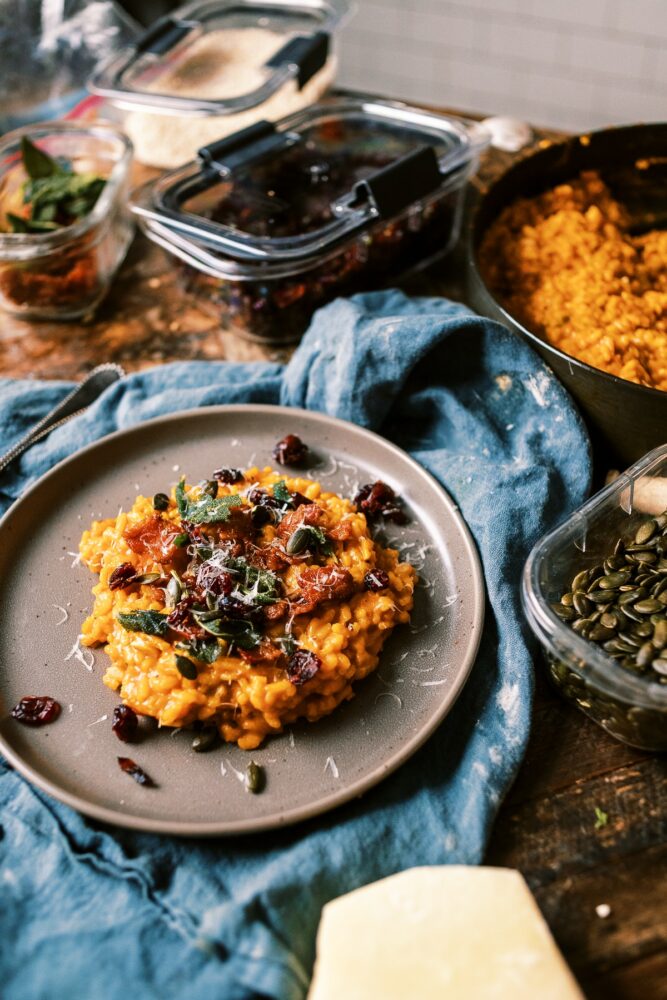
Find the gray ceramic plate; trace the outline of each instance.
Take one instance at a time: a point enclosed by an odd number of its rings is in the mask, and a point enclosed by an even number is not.
[[[95,819],[138,829],[193,836],[247,833],[276,827],[314,816],[363,793],[408,759],[443,721],[465,682],[477,652],[483,623],[484,593],[477,553],[457,509],[436,481],[402,451],[365,429],[315,413],[268,406],[210,407],[157,419],[104,438],[58,465],[17,502],[0,524],[0,749],[20,773],[53,796]],[[107,659],[102,649],[72,656],[81,623],[91,605],[90,588],[97,579],[75,559],[80,535],[93,518],[107,517],[130,505],[138,492],[153,496],[186,474],[192,482],[207,477],[215,467],[272,464],[273,443],[289,432],[302,436],[316,457],[309,473],[332,489],[350,497],[358,485],[381,477],[402,494],[411,517],[408,526],[385,528],[386,540],[398,545],[420,572],[412,625],[398,628],[385,646],[378,671],[359,686],[356,698],[316,725],[300,724],[250,755],[231,745],[204,755],[192,752],[187,732],[155,730],[138,745],[122,745],[111,732],[111,714],[119,699],[101,683]],[[29,694],[54,696],[64,708],[55,724],[31,730],[6,715],[19,698]],[[118,769],[117,755],[132,756],[160,785],[146,790]],[[261,795],[248,794],[241,779],[251,757],[266,768],[267,786]]]

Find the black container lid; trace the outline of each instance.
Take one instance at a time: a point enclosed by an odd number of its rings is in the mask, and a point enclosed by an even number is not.
[[[128,48],[119,53],[101,67],[88,83],[90,91],[124,107],[137,108],[167,114],[222,115],[234,114],[259,106],[288,81],[295,80],[299,90],[324,66],[330,51],[332,34],[341,26],[349,11],[348,0],[216,0],[189,4],[158,20]],[[275,35],[275,47],[267,51],[264,65],[258,65],[247,90],[238,93],[203,97],[192,94],[171,92],[165,81],[188,60],[197,41],[210,32],[247,30],[261,28]],[[249,65],[256,66],[250,54]]]
[[[325,103],[307,108],[275,124],[261,122],[200,150],[198,159],[143,186],[133,195],[132,208],[148,228],[157,223],[162,233],[170,232],[236,259],[278,261],[313,259],[382,220],[390,220],[456,186],[462,186],[489,138],[482,126],[461,119],[439,115],[390,102],[353,100],[339,103]]]

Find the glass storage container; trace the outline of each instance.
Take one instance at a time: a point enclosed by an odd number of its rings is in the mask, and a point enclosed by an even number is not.
[[[148,236],[183,261],[186,286],[204,296],[216,307],[224,324],[247,338],[268,343],[290,343],[302,336],[315,309],[336,297],[380,286],[410,268],[424,264],[449,250],[458,236],[466,180],[475,169],[480,151],[488,144],[488,134],[481,125],[385,101],[353,100],[316,105],[273,124],[264,122],[201,149],[197,160],[146,184],[133,193],[132,207]]]
[[[334,80],[336,68],[335,35],[349,13],[348,0],[215,0],[187,4],[151,26],[135,43],[107,62],[89,82],[89,90],[107,100],[112,117],[120,118],[124,130],[134,143],[136,158],[143,164],[170,169],[193,159],[200,147],[262,120],[276,120],[319,100]]]
[[[44,319],[71,319],[91,312],[106,294],[114,274],[125,255],[133,234],[133,221],[127,205],[132,146],[128,139],[118,131],[107,126],[84,127],[66,122],[54,122],[41,125],[28,126],[7,134],[0,142],[0,305],[7,311],[27,318]],[[27,178],[21,155],[21,140],[24,135],[53,158],[66,162],[75,173],[91,173],[105,178],[106,183],[92,209],[72,224],[40,233],[10,232],[6,214],[22,202],[21,189]]]
[[[633,639],[638,619],[644,633],[639,642],[651,644],[650,629],[655,640],[657,623],[667,619],[667,517],[660,517],[667,509],[667,444],[645,456],[580,508],[565,523],[544,537],[533,549],[525,567],[522,584],[523,605],[530,626],[543,647],[551,680],[560,692],[615,737],[631,745],[654,751],[667,751],[667,676],[662,664],[667,662],[667,648],[660,649],[665,635],[649,653],[661,667],[634,668],[614,658],[601,645],[581,636],[554,612],[578,572],[599,566],[610,554],[619,538],[627,544],[636,544],[637,529],[650,518],[659,518],[652,537],[644,550],[652,553],[651,572],[647,585],[655,607],[653,614],[637,614],[623,626]]]

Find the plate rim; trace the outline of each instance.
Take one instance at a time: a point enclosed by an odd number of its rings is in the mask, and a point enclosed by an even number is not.
[[[403,765],[426,743],[453,708],[469,678],[479,650],[485,621],[486,595],[480,556],[470,530],[457,505],[441,483],[406,451],[376,432],[347,420],[304,408],[262,403],[235,403],[207,405],[175,411],[132,424],[105,435],[64,458],[42,475],[12,503],[0,520],[0,538],[19,509],[52,478],[87,454],[107,445],[112,441],[139,433],[157,425],[202,417],[247,412],[274,413],[307,418],[328,427],[335,426],[377,443],[411,466],[414,473],[439,491],[450,515],[456,523],[466,550],[476,612],[468,635],[461,669],[444,705],[440,705],[427,725],[405,742],[381,765],[339,792],[328,796],[325,806],[309,804],[290,811],[282,810],[279,816],[209,822],[169,821],[122,814],[64,789],[38,771],[15,752],[0,731],[0,752],[18,773],[33,785],[82,815],[118,828],[156,834],[195,838],[231,837],[264,833],[294,825],[325,814],[366,793]]]

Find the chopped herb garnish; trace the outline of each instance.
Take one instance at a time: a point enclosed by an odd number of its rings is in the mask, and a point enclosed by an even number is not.
[[[595,806],[595,814],[596,818],[595,827],[596,830],[600,829],[606,826],[609,818],[607,813],[600,808],[601,807]]]
[[[295,639],[290,635],[286,634],[277,638],[276,643],[281,650],[287,657],[291,657],[296,652],[298,645]]]
[[[189,542],[189,535],[187,532],[183,532],[174,537],[173,544],[177,547],[182,548],[187,546]]]
[[[216,639],[193,639],[187,642],[181,642],[177,643],[177,648],[181,650],[189,656],[198,661],[209,664],[214,662],[222,653],[222,648]]]
[[[225,620],[220,617],[210,619],[207,612],[201,615],[194,612],[195,619],[199,625],[211,634],[217,637],[222,638],[242,649],[248,650],[256,648],[262,640],[262,634],[255,628],[251,622],[244,620]]]
[[[217,498],[204,493],[196,500],[191,500],[185,490],[185,480],[181,479],[176,488],[175,495],[179,512],[181,519],[195,525],[228,521],[232,508],[242,506],[243,500],[239,495],[227,495]]]
[[[280,579],[271,571],[252,566],[244,558],[229,558],[225,567],[235,572],[235,590],[239,592],[248,603],[263,605],[275,603],[280,597],[281,591]]]
[[[273,485],[273,496],[282,504],[291,504],[292,498],[292,494],[286,485],[285,480],[280,480]]]
[[[126,630],[142,632],[149,635],[164,637],[168,630],[169,626],[167,620],[167,616],[158,611],[152,610],[140,610],[132,612],[118,612],[117,619]]]

